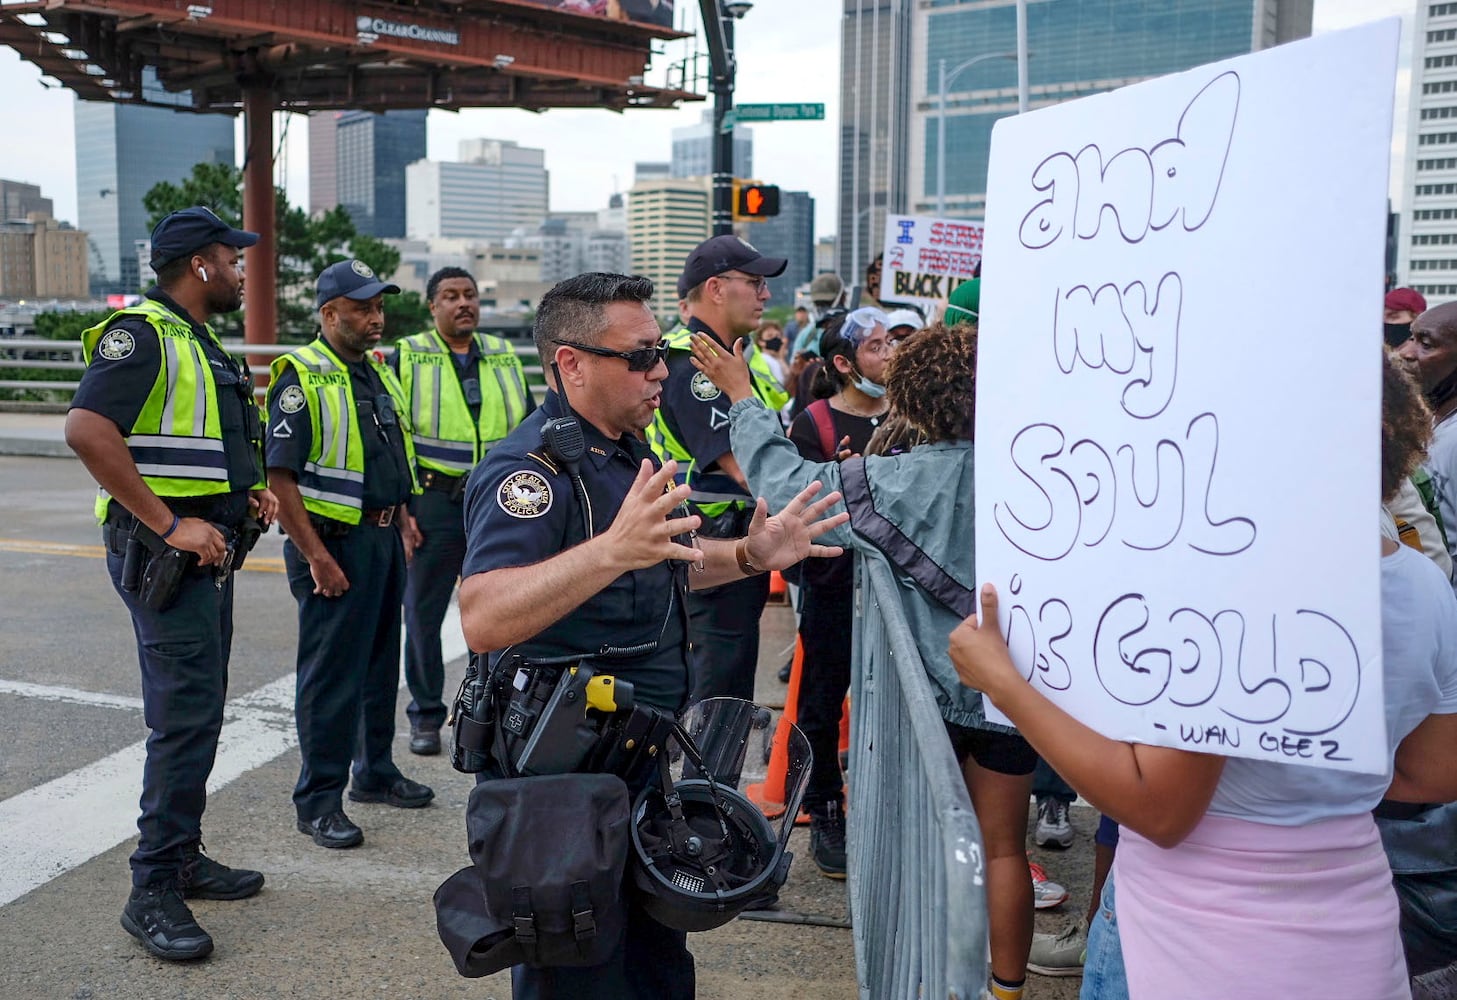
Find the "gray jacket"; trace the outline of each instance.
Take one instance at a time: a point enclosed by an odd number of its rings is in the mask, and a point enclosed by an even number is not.
[[[865,470],[876,513],[888,520],[960,586],[974,591],[974,527],[973,448],[970,441],[925,444],[900,455],[866,457]],[[811,481],[821,480],[825,493],[843,488],[838,462],[814,463],[803,459],[794,444],[783,434],[777,417],[752,398],[739,401],[730,409],[732,450],[754,493],[765,497],[772,512],[780,509]],[[943,718],[958,725],[1008,732],[1013,730],[985,721],[980,692],[962,685],[947,654],[949,635],[962,618],[928,593],[891,561],[892,569],[901,586],[904,612],[932,686]],[[820,541],[862,553],[880,551],[853,522],[827,533]]]

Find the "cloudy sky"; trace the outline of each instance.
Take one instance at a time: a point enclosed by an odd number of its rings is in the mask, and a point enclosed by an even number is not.
[[[739,25],[740,69],[736,99],[741,102],[819,102],[827,105],[826,121],[755,126],[755,174],[788,190],[807,190],[816,198],[818,233],[834,232],[837,194],[837,145],[840,0],[760,0]],[[671,129],[698,121],[705,102],[673,111],[642,110],[620,115],[604,111],[551,111],[540,115],[512,109],[430,113],[428,156],[454,160],[459,139],[480,137],[503,138],[546,149],[554,210],[596,209],[604,205],[610,193],[631,186],[634,161],[669,159]],[[0,46],[0,92],[8,96],[0,110],[0,178],[39,183],[62,219],[75,220],[73,94],[42,86],[37,68]],[[1399,82],[1394,176],[1399,183],[1400,144],[1406,121],[1405,95],[1410,57],[1410,28],[1418,0],[1315,0],[1315,31],[1331,30],[1391,15],[1404,17],[1402,69]],[[294,116],[278,171],[294,202],[307,203],[306,120]]]

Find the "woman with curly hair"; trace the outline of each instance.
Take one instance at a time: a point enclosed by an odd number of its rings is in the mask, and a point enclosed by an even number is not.
[[[770,498],[795,496],[797,485],[822,480],[826,489],[846,491],[851,522],[826,535],[825,542],[887,556],[903,582],[904,610],[963,773],[983,837],[986,862],[993,998],[1013,1000],[1021,996],[1033,926],[1033,893],[1025,854],[1026,820],[1036,754],[1015,731],[986,721],[980,693],[961,685],[947,652],[947,638],[969,609],[949,594],[971,595],[974,586],[973,447],[977,331],[968,324],[948,328],[937,324],[906,339],[895,351],[885,373],[886,393],[904,451],[826,463],[808,462],[779,430],[777,418],[754,398],[739,348],[731,357],[708,338],[694,338],[693,362],[729,396],[732,446],[754,491]],[[934,580],[902,568],[918,557],[929,557],[940,577]]]
[[[1073,718],[1031,686],[1013,663],[997,625],[997,595],[989,584],[981,592],[981,622],[971,615],[952,635],[950,656],[967,687],[982,690],[1056,770],[1093,805],[1122,824],[1118,853],[1089,942],[1082,996],[1102,998],[1096,978],[1121,961],[1133,999],[1176,995],[1183,1000],[1221,1000],[1239,992],[1232,977],[1245,968],[1256,993],[1301,1000],[1341,997],[1396,1000],[1410,998],[1390,869],[1371,812],[1381,799],[1415,803],[1450,802],[1457,791],[1457,601],[1439,569],[1419,551],[1380,537],[1382,656],[1387,749],[1385,774],[1369,775],[1263,760],[1226,757],[1108,739]],[[1388,500],[1417,463],[1431,432],[1419,391],[1384,352],[1381,499]]]

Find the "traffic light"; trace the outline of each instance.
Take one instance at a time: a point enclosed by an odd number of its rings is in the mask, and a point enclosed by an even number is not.
[[[733,216],[735,221],[755,221],[778,215],[780,206],[780,191],[778,187],[757,182],[735,180],[734,185],[734,207]]]

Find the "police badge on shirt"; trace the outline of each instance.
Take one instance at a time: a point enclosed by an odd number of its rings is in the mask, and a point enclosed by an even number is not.
[[[497,502],[501,509],[513,517],[525,519],[538,517],[546,513],[551,507],[553,496],[549,483],[537,473],[529,470],[522,470],[512,474],[505,479],[498,491]]]

